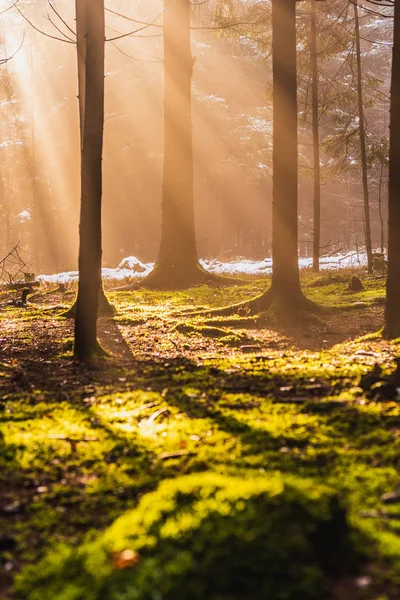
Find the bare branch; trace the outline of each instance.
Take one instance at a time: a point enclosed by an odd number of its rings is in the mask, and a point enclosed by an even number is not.
[[[52,4],[50,0],[48,0],[49,5],[50,7],[59,19],[70,32],[75,36],[76,36],[76,32],[71,28],[65,20],[56,9]]]
[[[104,9],[109,13],[122,18],[131,22],[137,23],[138,24],[151,26],[159,28],[161,28],[164,26],[157,24],[155,24],[155,20],[164,12],[162,10],[153,21],[153,22],[149,23],[144,21],[138,20],[108,8]]]
[[[19,0],[16,0],[14,3],[4,10],[0,12],[0,16],[5,13],[12,9],[18,4]]]
[[[110,42],[118,40],[135,34],[154,25],[154,23],[150,22],[152,23],[147,23],[141,27],[135,30],[112,38],[106,39],[106,42]],[[159,18],[159,17],[161,13],[154,18],[154,21]]]
[[[47,17],[47,18],[51,24],[65,39],[71,41],[69,42],[75,43],[74,40],[73,40],[64,33],[52,19],[48,12]]]
[[[72,44],[76,44],[77,43],[68,39],[60,38],[56,36],[54,36],[41,30],[32,23],[26,16],[18,7],[19,6],[15,6],[15,7],[18,12],[28,23],[33,29],[42,35],[49,38],[66,43]]]
[[[20,44],[20,45],[14,53],[10,56],[6,58],[0,59],[0,65],[2,65],[6,63],[10,60],[14,58],[18,53],[21,49],[23,45],[25,37],[25,35],[24,33]]]

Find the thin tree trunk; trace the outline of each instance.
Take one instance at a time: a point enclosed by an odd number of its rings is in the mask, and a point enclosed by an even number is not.
[[[378,208],[380,223],[380,245],[381,253],[384,253],[385,238],[384,225],[384,220],[382,212],[382,196],[383,184],[384,166],[384,162],[382,158],[381,164],[381,168],[379,181],[378,194]]]
[[[87,52],[86,43],[86,27],[85,0],[75,0],[76,20],[77,48],[78,87],[79,117],[80,142],[81,150],[81,161],[82,163],[83,141],[83,135],[85,119],[86,81],[86,56]],[[115,306],[110,303],[104,291],[103,281],[101,279],[101,284],[99,292],[98,315],[103,317],[112,316],[116,313]],[[67,318],[76,318],[76,299],[73,305],[62,315]]]
[[[81,149],[82,151],[83,139],[84,118],[85,112],[85,89],[86,85],[85,80],[86,75],[85,71],[86,57],[85,18],[85,0],[75,0],[76,25],[77,47],[78,86],[79,118],[80,139]]]
[[[399,234],[400,228],[400,113],[398,109],[400,105],[400,5],[396,1],[394,9],[394,36],[391,91],[390,136],[389,165],[389,197],[388,206],[389,210],[388,229],[388,265],[387,292],[384,333],[387,337],[394,338],[400,337],[400,238]]]
[[[321,213],[321,187],[320,164],[319,120],[319,88],[318,73],[317,50],[317,23],[316,0],[311,0],[311,58],[312,80],[312,121],[313,143],[314,184],[313,207],[314,216],[313,231],[313,269],[318,272],[319,271],[320,249]]]
[[[360,134],[360,146],[362,173],[363,193],[364,203],[365,239],[367,256],[368,272],[372,274],[372,247],[370,217],[368,179],[367,168],[366,146],[365,133],[365,124],[363,98],[362,77],[361,55],[360,38],[360,29],[358,11],[358,0],[354,0],[355,30],[356,53],[357,71],[357,84],[358,106],[358,110]]]
[[[306,298],[301,291],[298,260],[298,154],[297,131],[297,76],[296,53],[296,0],[272,0],[272,18],[273,40],[272,54],[273,70],[273,194],[272,217],[273,232],[272,249],[273,266],[271,287],[260,296],[213,312],[212,314],[226,315],[243,311],[254,313],[265,311],[273,305],[287,312],[295,312],[304,309],[316,310],[316,305]]]
[[[75,335],[74,356],[81,360],[87,360],[101,352],[97,339],[97,318],[99,293],[101,286],[101,209],[102,187],[102,159],[104,112],[104,45],[105,41],[104,0],[80,0],[85,2],[85,22],[86,44],[84,124],[82,140],[80,238],[79,259],[79,277],[75,324]]]
[[[32,202],[31,218],[32,224],[32,245],[34,260],[34,270],[37,274],[41,272],[41,246],[40,242],[42,237],[40,230],[39,207],[38,173],[37,171],[36,135],[34,81],[34,67],[32,51],[32,31],[30,32],[29,49],[30,86],[31,100],[30,107],[31,151],[30,162],[31,160],[30,176],[31,180]]]

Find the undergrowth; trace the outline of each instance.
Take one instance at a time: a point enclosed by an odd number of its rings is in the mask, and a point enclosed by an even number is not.
[[[223,289],[200,287],[182,292],[108,292],[119,313],[114,320],[99,321],[100,340],[115,356],[83,368],[71,359],[72,325],[57,316],[69,299],[47,294],[27,308],[3,307],[0,311],[2,354],[0,365],[0,512],[1,598],[30,598],[27,586],[15,596],[11,588],[15,575],[47,556],[60,556],[56,571],[59,582],[67,582],[68,564],[83,565],[70,555],[71,547],[79,547],[79,560],[85,560],[91,543],[100,551],[111,534],[118,550],[130,549],[142,556],[143,550],[115,526],[102,536],[102,532],[126,511],[135,511],[120,519],[140,519],[147,501],[162,505],[166,496],[171,498],[171,522],[178,518],[174,508],[179,486],[167,481],[190,475],[204,482],[210,475],[213,488],[223,487],[229,507],[240,501],[240,482],[253,482],[267,490],[270,481],[295,480],[311,513],[313,493],[332,496],[346,509],[350,530],[370,541],[364,547],[367,557],[360,579],[353,575],[346,593],[337,574],[331,584],[336,598],[378,600],[397,599],[400,582],[399,450],[400,410],[396,397],[386,401],[365,395],[359,380],[379,362],[385,374],[393,370],[398,345],[381,339],[383,280],[364,278],[364,292],[349,293],[347,279],[312,285],[322,275],[304,274],[304,290],[313,301],[335,308],[302,323],[283,323],[269,316],[256,320],[244,316],[210,321],[186,315],[183,311],[201,306],[216,307],[252,298],[266,289],[265,279]],[[133,562],[125,572],[103,557],[98,564],[100,580],[106,564],[110,579],[121,577],[121,583],[149,572],[152,556],[145,551],[137,573]],[[181,582],[192,576],[193,552],[185,537],[189,556],[170,569]],[[256,499],[258,491],[250,491],[246,511],[255,503],[261,521],[270,504],[268,491],[261,507]],[[209,548],[199,525],[200,547]],[[234,519],[226,528],[228,539],[236,526]],[[320,571],[317,579],[326,587],[327,577]],[[165,552],[175,553],[176,547],[165,542]],[[152,559],[164,561],[163,551]],[[163,528],[158,520],[156,539]],[[282,598],[307,598],[288,594]],[[86,567],[79,567],[85,580]],[[276,540],[277,551],[284,539]],[[68,549],[58,553],[59,544]]]

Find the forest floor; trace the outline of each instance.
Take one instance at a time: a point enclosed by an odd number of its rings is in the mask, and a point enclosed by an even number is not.
[[[166,478],[208,470],[237,475],[277,471],[322,481],[338,490],[348,509],[350,521],[374,538],[374,550],[360,577],[338,583],[337,599],[400,599],[400,405],[397,398],[386,398],[378,392],[359,388],[360,379],[378,363],[382,368],[382,376],[393,371],[399,343],[384,341],[378,333],[383,323],[384,279],[363,277],[365,290],[357,293],[348,291],[349,271],[318,274],[302,273],[305,294],[326,308],[319,315],[302,315],[296,320],[271,313],[254,320],[245,316],[208,319],[206,314],[192,316],[188,310],[219,307],[251,298],[266,289],[266,279],[242,282],[227,288],[200,287],[180,292],[109,292],[109,297],[119,310],[115,318],[99,320],[99,337],[111,356],[85,367],[72,360],[73,323],[60,317],[61,309],[73,300],[73,289],[63,294],[46,289],[34,294],[28,307],[19,308],[5,305],[9,295],[2,293],[0,301],[0,599],[13,598],[12,579],[25,565],[34,564],[57,542],[79,543],[89,530],[102,530]]]

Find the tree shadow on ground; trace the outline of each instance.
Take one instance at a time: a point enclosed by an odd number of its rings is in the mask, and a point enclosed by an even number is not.
[[[237,328],[251,331],[261,350],[267,350],[279,347],[286,348],[290,347],[296,350],[307,350],[312,352],[330,349],[339,344],[352,341],[360,337],[379,331],[383,323],[383,309],[380,305],[366,308],[324,310],[318,315],[303,313],[295,315],[273,314],[264,313],[256,320],[224,318],[218,319],[204,319],[203,324],[210,326]]]
[[[200,392],[208,389],[200,383],[204,378],[193,370],[193,379],[187,378],[185,384],[186,388],[199,390],[197,396],[189,395],[180,387],[170,389],[165,398],[168,404],[177,408],[191,419],[209,419],[215,427],[238,441],[239,454],[234,453],[231,461],[227,455],[214,456],[207,468],[214,468],[218,465],[236,470],[261,467],[266,470],[279,470],[283,472],[313,477],[332,477],[338,469],[351,472],[354,466],[358,465],[364,473],[360,479],[373,469],[391,467],[398,459],[397,432],[400,426],[400,417],[393,402],[379,410],[367,412],[365,405],[355,400],[342,401],[326,397],[329,390],[323,388],[312,396],[305,394],[303,398],[285,398],[273,392],[273,386],[279,387],[281,379],[270,381],[270,389],[261,388],[259,378],[249,376],[247,382],[253,381],[252,389],[242,386],[243,380],[238,384],[237,376],[224,374],[224,384],[222,390],[214,380],[210,385],[212,391],[206,396]],[[261,422],[268,422],[268,405],[258,409],[249,392],[259,398],[263,395],[267,397],[278,412],[282,415],[289,406],[294,409],[288,413],[310,419],[310,424],[289,423],[284,431],[267,430]],[[245,395],[226,403],[226,393],[241,393]],[[340,483],[346,488],[347,482],[345,477]],[[320,437],[319,426],[326,431]],[[313,417],[318,417],[319,427],[315,423]],[[208,466],[201,461],[202,469]],[[249,418],[249,411],[254,411]]]

